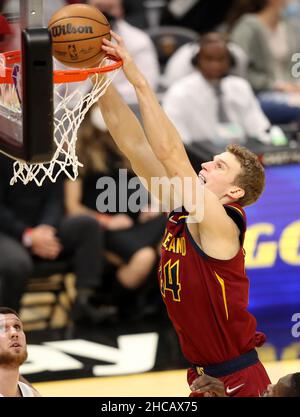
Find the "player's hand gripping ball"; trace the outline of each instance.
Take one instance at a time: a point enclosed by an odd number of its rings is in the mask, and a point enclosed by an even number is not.
[[[110,26],[105,16],[96,8],[92,6],[84,4],[72,4],[59,9],[51,18],[48,26],[52,39],[52,51],[55,58],[67,66],[77,68],[87,68],[100,65],[99,64],[106,54],[102,49],[102,39],[106,38],[110,40]]]

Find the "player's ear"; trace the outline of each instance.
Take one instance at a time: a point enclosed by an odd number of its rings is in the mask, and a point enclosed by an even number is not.
[[[227,194],[231,199],[236,200],[240,199],[240,198],[244,197],[245,193],[245,190],[235,185],[232,185],[227,192]]]

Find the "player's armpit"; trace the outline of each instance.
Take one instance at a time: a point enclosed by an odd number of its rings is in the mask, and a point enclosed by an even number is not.
[[[227,213],[225,209],[221,200],[213,193],[209,189],[205,188],[204,203],[204,207],[203,218],[199,226],[201,231],[202,230],[206,229],[212,232],[216,235],[221,237],[226,236],[230,240],[231,238],[236,239],[236,233],[238,230],[235,223],[232,219]]]
[[[213,258],[221,260],[230,260],[237,254],[240,248],[240,230],[234,221],[226,212],[223,206],[215,195],[209,192],[209,190],[205,189],[204,196],[203,216],[201,222],[195,222],[190,215],[187,224],[187,226],[193,239],[205,254]]]

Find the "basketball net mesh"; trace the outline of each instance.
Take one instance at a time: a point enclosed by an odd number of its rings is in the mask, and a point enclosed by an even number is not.
[[[106,73],[97,73],[91,76],[94,81],[88,80],[84,82],[54,84],[54,142],[55,152],[50,162],[36,163],[27,163],[20,160],[16,160],[13,165],[13,176],[9,184],[14,185],[19,179],[25,185],[34,180],[39,187],[47,178],[54,182],[56,181],[58,176],[63,172],[72,180],[76,179],[78,175],[78,167],[83,166],[76,155],[76,149],[77,133],[81,123],[90,108],[106,91],[119,69],[118,68]],[[101,67],[111,65],[115,61],[111,61],[107,56],[101,63]],[[14,104],[18,100],[12,100]]]

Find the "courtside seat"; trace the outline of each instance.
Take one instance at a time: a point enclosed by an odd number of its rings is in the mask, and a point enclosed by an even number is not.
[[[183,45],[189,42],[199,42],[199,37],[198,33],[190,29],[177,26],[158,26],[150,28],[146,31],[152,40],[155,46],[157,52],[160,65],[161,72],[162,74],[167,61],[176,50]]]
[[[22,301],[22,307],[21,311],[22,319],[26,327],[33,328],[37,326],[49,329],[61,325],[67,325],[71,323],[70,313],[74,295],[69,283],[74,282],[74,278],[69,274],[72,274],[70,265],[64,261],[37,261],[31,278],[29,280]],[[56,313],[60,313],[58,323],[54,323]]]

